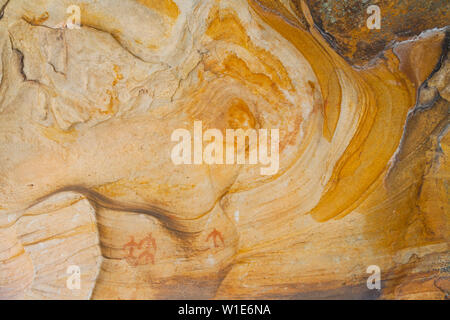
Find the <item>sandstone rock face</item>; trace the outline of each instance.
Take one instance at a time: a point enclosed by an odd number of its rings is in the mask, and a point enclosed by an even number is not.
[[[450,288],[449,214],[449,150],[450,63],[445,28],[428,31],[410,41],[397,43],[363,68],[354,68],[333,49],[317,28],[306,1],[228,0],[125,0],[119,1],[1,0],[0,9],[0,299],[111,299],[316,298],[447,299]],[[228,129],[278,130],[278,139],[271,135],[266,142],[276,144],[279,157],[274,173],[262,174],[268,163],[236,164],[207,163],[175,164],[173,133],[182,128],[193,134],[193,146],[198,123],[225,136]],[[381,290],[367,287],[370,265],[381,270]],[[241,151],[249,157],[255,149],[249,138]],[[239,143],[224,141],[217,145],[239,149]]]

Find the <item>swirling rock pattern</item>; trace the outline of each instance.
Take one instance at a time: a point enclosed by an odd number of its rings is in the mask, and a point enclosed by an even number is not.
[[[58,299],[259,298],[352,298],[441,299],[449,296],[449,204],[448,200],[449,152],[449,80],[448,39],[443,28],[425,32],[411,41],[397,43],[363,68],[354,68],[329,45],[316,25],[305,1],[229,0],[124,0],[120,1],[2,0],[0,27],[0,298]],[[178,128],[192,129],[195,121],[202,121],[204,128],[280,129],[279,170],[274,176],[260,175],[260,165],[175,165],[171,160],[171,133]],[[378,265],[382,272],[382,290],[369,290],[366,285],[367,266]],[[76,265],[81,268],[81,289],[67,288],[67,266]],[[80,7],[81,28],[66,29],[67,8],[73,5]]]

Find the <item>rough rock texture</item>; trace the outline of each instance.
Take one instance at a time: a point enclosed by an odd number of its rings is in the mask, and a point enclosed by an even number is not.
[[[347,60],[356,65],[361,66],[377,56],[384,49],[390,47],[397,41],[402,41],[421,34],[424,30],[447,27],[450,20],[450,2],[446,0],[404,0],[400,1],[384,0],[307,0],[312,15],[317,26],[324,32],[338,52],[345,56]],[[366,21],[370,15],[366,10],[372,5],[379,5],[381,18],[381,29],[367,29]],[[299,8],[302,0],[292,0],[293,8]]]
[[[364,68],[354,68],[334,49],[316,26],[307,1],[231,0],[123,0],[119,1],[1,0],[0,21],[0,298],[44,299],[285,298],[447,299],[450,288],[449,173],[450,137],[449,133],[450,79],[449,40],[443,29],[425,32],[413,40],[394,44]],[[195,121],[202,121],[204,128],[263,128],[280,130],[280,168],[275,176],[260,175],[261,165],[175,165],[171,160],[171,133],[178,128],[192,129]],[[382,290],[369,290],[366,284],[370,264],[381,268]],[[67,288],[67,267],[75,265],[81,268],[81,290]],[[68,9],[72,4],[80,7],[81,29],[67,29]],[[423,30],[439,26],[425,24]]]

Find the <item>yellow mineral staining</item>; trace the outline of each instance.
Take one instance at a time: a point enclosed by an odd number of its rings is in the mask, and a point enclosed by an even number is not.
[[[219,16],[219,12],[213,10],[211,13],[212,17],[209,18],[212,19],[207,30],[206,34],[215,40],[220,40],[230,42],[248,49],[250,44],[250,40],[247,34],[245,28],[241,24],[237,17],[232,13],[228,13],[222,16]]]
[[[39,25],[43,23],[48,20],[49,16],[49,13],[47,12],[45,12],[38,17],[30,17],[26,15],[23,16],[23,19],[29,23],[33,25]]]
[[[292,24],[293,24],[297,27],[301,26],[300,22],[298,21],[298,17],[294,16],[292,12],[288,9],[292,6],[289,2],[289,0],[258,0],[259,3],[263,6],[267,8],[269,8],[275,12],[277,12],[286,19]]]
[[[227,128],[236,129],[240,128],[245,130],[257,127],[256,126],[256,121],[252,113],[249,109],[247,105],[243,100],[237,98],[232,101],[232,104],[228,111]]]
[[[105,115],[115,114],[118,110],[118,105],[119,101],[116,90],[112,90],[106,89],[106,93],[108,97],[107,97],[105,101],[108,101],[107,105],[104,107],[98,109],[98,113]]]
[[[156,183],[148,180],[140,179],[130,180],[120,179],[120,180],[96,187],[95,186],[94,190],[108,197],[115,198],[128,195],[130,192],[135,193],[145,199],[152,194],[166,195],[175,189],[180,191],[184,191],[193,189],[196,185],[175,185]]]
[[[82,3],[78,4],[80,9],[80,13],[81,25],[93,27],[102,30],[107,26],[111,25],[117,25],[117,20],[112,16],[105,13],[102,13],[97,10],[94,10],[89,4]],[[118,33],[116,32],[121,30],[115,30],[108,28],[106,31],[110,32],[113,36]]]
[[[250,52],[253,56],[257,58],[259,63],[263,65],[267,74],[270,75],[270,79],[282,89],[293,90],[293,88],[288,74],[281,61],[271,53],[263,49],[256,46],[250,39],[244,27],[234,13],[226,11],[224,12],[218,12],[213,10],[212,13],[211,22],[206,33],[210,37],[215,40],[229,42],[244,48]]]
[[[369,70],[356,71],[331,49],[318,32],[312,26],[309,33],[299,28],[294,28],[278,15],[274,14],[260,6],[256,1],[250,1],[253,9],[269,24],[299,49],[310,63],[318,78],[322,95],[324,99],[323,115],[325,124],[324,131],[324,136],[331,141],[338,120],[341,114],[342,93],[352,86],[356,91],[353,107],[361,113],[355,134],[335,167],[319,203],[311,212],[315,219],[323,221],[347,214],[357,207],[374,187],[374,183],[387,171],[389,161],[398,147],[403,131],[403,126],[408,110],[415,105],[415,93],[412,80],[399,70],[400,61],[391,53],[386,54],[387,62],[378,64]],[[307,19],[312,25],[312,20],[306,6],[302,6]],[[437,61],[435,56],[430,64],[434,66]]]
[[[106,106],[106,110],[100,110],[98,111],[102,114],[115,114],[118,110],[119,101],[117,89],[115,88],[119,81],[124,79],[124,77],[122,73],[120,73],[120,68],[118,65],[114,65],[113,67],[114,75],[115,73],[114,78],[112,84],[112,89],[107,89],[106,92],[109,98],[109,102]]]
[[[178,17],[180,13],[179,9],[175,2],[171,0],[138,0],[137,2],[149,8],[158,12],[159,13],[169,17],[172,19],[176,20]]]
[[[114,182],[96,187],[94,190],[102,194],[103,195],[114,198],[126,195],[129,188],[127,186],[127,182],[122,180],[121,180]]]
[[[115,86],[118,82],[119,81],[123,79],[123,74],[120,73],[120,67],[118,65],[114,65],[113,68],[115,75],[115,79],[113,81],[112,85]]]
[[[17,252],[5,259],[1,260],[2,264],[7,264],[7,263],[12,261],[17,258],[26,253],[23,247],[21,247]]]
[[[39,128],[45,137],[51,140],[61,144],[65,144],[74,142],[78,138],[78,134],[76,130],[74,129],[67,130],[63,130],[58,127],[46,127],[40,126]]]
[[[258,90],[262,89],[261,93],[273,91],[276,96],[282,96],[282,94],[278,87],[274,85],[274,83],[271,78],[264,74],[260,73],[255,73],[250,70],[250,68],[246,62],[237,56],[233,54],[226,56],[223,62],[224,68],[223,72],[243,82],[248,82],[258,87]]]
[[[175,3],[170,0],[159,1],[157,0],[141,0],[141,4],[153,10],[160,15],[161,19],[151,19],[146,21],[149,32],[143,34],[143,36],[138,38],[128,32],[126,26],[128,22],[123,20],[121,13],[117,13],[117,9],[113,8],[102,11],[100,7],[85,3],[80,3],[79,6],[81,10],[81,24],[90,27],[107,32],[125,48],[135,55],[144,48],[154,50],[158,49],[161,44],[161,40],[170,37],[172,28],[175,21],[179,14],[179,10]],[[141,49],[136,50],[136,46]]]
[[[96,231],[97,227],[95,223],[91,223],[80,226],[74,228],[69,231],[62,234],[54,235],[50,237],[31,242],[25,243],[24,241],[23,245],[25,246],[29,246],[43,242],[47,241],[56,240],[66,239],[74,236],[81,235],[92,232]]]
[[[305,57],[310,63],[319,82],[324,103],[322,107],[323,115],[325,119],[323,133],[325,138],[330,141],[333,135],[337,125],[341,105],[342,93],[337,72],[340,67],[345,64],[339,56],[330,49],[326,49],[328,46],[324,40],[321,41],[317,38],[320,34],[315,37],[305,30],[296,27],[290,24],[279,15],[273,14],[261,7],[257,1],[251,0],[249,3],[262,19],[271,26],[293,44]],[[336,58],[334,62],[331,57]],[[340,62],[336,65],[336,61]]]

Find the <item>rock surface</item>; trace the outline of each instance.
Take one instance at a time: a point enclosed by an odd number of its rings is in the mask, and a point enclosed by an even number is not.
[[[0,299],[51,299],[318,298],[445,299],[450,289],[449,211],[449,80],[448,37],[442,29],[425,32],[413,40],[394,44],[364,68],[354,68],[332,48],[315,24],[306,1],[230,0],[124,0],[120,1],[2,0],[0,4]],[[201,121],[205,129],[263,129],[279,129],[279,169],[275,175],[261,175],[262,164],[223,165],[219,164],[174,165],[172,133],[181,127],[193,132],[195,121]],[[368,267],[376,264],[381,270],[381,290],[367,289]],[[80,267],[80,289],[69,288],[70,266]],[[81,28],[73,28],[73,14],[79,8]]]

